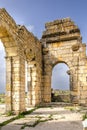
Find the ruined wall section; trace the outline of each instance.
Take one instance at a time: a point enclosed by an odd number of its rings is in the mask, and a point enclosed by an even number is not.
[[[73,21],[69,18],[64,19],[60,20],[56,20],[52,22],[46,23],[45,26],[46,30],[44,31],[42,36],[41,43],[40,42],[34,35],[27,30],[25,26],[17,25],[11,16],[7,13],[5,9],[0,9],[0,38],[5,48],[6,56],[6,111],[13,111],[16,113],[20,112],[25,110],[25,71],[26,67],[25,62],[27,63],[27,86],[29,91],[28,93],[28,97],[29,105],[34,105],[34,106],[41,103],[42,102],[50,102],[51,100],[51,82],[52,68],[58,63],[66,63],[69,68],[68,74],[70,74],[70,81],[71,99],[73,103],[86,104],[87,100],[87,64],[86,49],[86,45],[81,43],[83,42],[82,41],[79,28],[75,25]]]
[[[18,34],[17,33],[17,26],[15,22],[12,18],[6,11],[5,9],[0,9],[0,38],[3,43],[4,47],[5,47],[6,55],[11,56],[9,55],[14,55],[15,56],[17,52],[17,43],[16,39]],[[12,54],[13,53],[15,54]]]
[[[86,44],[82,44],[82,45],[79,50],[80,50],[79,62],[78,75],[79,83],[78,81],[79,89],[79,95],[78,93],[79,100],[79,104],[87,106],[87,62],[86,49]]]
[[[0,9],[0,38],[3,43],[4,47],[5,47],[6,57],[6,109],[7,113],[9,111],[15,111],[15,113],[20,111],[24,111],[25,109],[24,97],[20,98],[22,93],[25,94],[23,93],[24,83],[23,81],[23,85],[21,88],[20,85],[21,87],[21,82],[23,78],[22,78],[24,74],[24,70],[22,70],[20,66],[21,66],[21,60],[22,60],[18,52],[19,48],[19,44],[21,44],[21,43],[18,37],[18,30],[17,26],[15,22],[11,17],[6,11],[5,9]],[[20,73],[21,73],[23,72],[23,73],[21,76]]]
[[[51,100],[51,94],[50,96],[51,90],[51,82],[52,68],[53,68],[55,64],[60,63],[65,63],[69,67],[70,81],[71,99],[72,102],[75,103],[80,103],[81,94],[80,87],[80,80],[82,80],[78,77],[80,76],[85,78],[86,74],[85,76],[84,72],[85,67],[84,63],[87,61],[85,60],[86,56],[84,51],[85,46],[86,45],[82,44],[80,32],[79,28],[74,23],[70,18],[65,18],[67,19],[58,20],[44,24],[46,29],[43,33],[41,41],[43,46],[43,64],[44,68],[43,75],[43,91],[44,89],[43,97],[43,101],[46,102],[50,102]],[[84,89],[84,82],[82,82],[82,85]],[[84,76],[82,76],[81,72],[82,70]],[[83,64],[83,67],[82,69],[81,64]],[[85,62],[83,63],[82,63],[84,59]],[[81,75],[79,75],[80,73]],[[86,86],[86,83],[85,84]]]
[[[29,100],[33,100],[29,102],[33,102],[28,105],[36,105],[40,103],[41,101],[41,84],[42,80],[41,82],[42,76],[42,47],[40,41],[31,33],[24,27],[26,26],[19,26],[19,34],[20,38],[23,42],[23,47],[21,48],[25,50],[24,51],[25,56],[28,66],[28,72],[32,74],[29,74],[28,78],[28,82],[32,82],[30,84],[32,85],[29,87]],[[32,72],[29,71],[31,70]],[[31,80],[32,77],[32,81]],[[32,95],[32,99],[31,97]]]
[[[5,48],[6,56],[6,90],[6,111],[11,111],[9,110],[15,111],[15,113],[19,112],[20,111],[24,111],[25,109],[25,61],[27,61],[27,64],[33,64],[33,74],[35,74],[33,77],[34,81],[32,81],[33,86],[32,86],[34,94],[33,98],[34,102],[34,105],[39,104],[37,103],[41,102],[41,81],[42,65],[41,61],[42,57],[41,49],[41,45],[38,39],[32,34],[23,26],[17,25],[10,15],[7,13],[5,9],[0,9],[0,38]]]

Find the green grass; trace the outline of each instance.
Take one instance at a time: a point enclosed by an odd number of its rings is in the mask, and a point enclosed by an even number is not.
[[[8,116],[11,116],[15,114],[11,111],[9,111],[5,114]]]
[[[72,111],[76,110],[76,108],[72,106],[67,106],[69,107],[65,107],[65,109]]]
[[[31,125],[29,125],[25,123],[21,128],[22,129],[24,129],[26,127],[34,127],[39,124],[39,123],[48,121],[53,120],[52,115],[53,117],[52,113],[51,115],[49,115],[48,119],[43,119],[42,121],[42,117],[36,116],[39,118]]]
[[[87,119],[87,113],[85,113],[82,118],[82,120],[83,120]]]
[[[0,123],[0,129],[3,125],[4,126],[14,121],[15,120],[22,118],[26,117],[25,116],[25,115],[30,114],[38,108],[33,108],[35,109],[32,109],[28,111],[23,112],[18,114],[19,115],[8,120],[3,122],[4,123]]]
[[[34,127],[40,123],[43,122],[45,122],[53,119],[51,118],[42,120],[39,118],[38,120],[33,123],[35,124],[29,125],[25,123],[21,128],[22,129],[24,129],[26,127]]]
[[[1,97],[0,98],[0,104],[1,104],[5,103],[5,99]]]

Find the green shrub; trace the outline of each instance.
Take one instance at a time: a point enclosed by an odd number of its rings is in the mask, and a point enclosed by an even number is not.
[[[10,116],[14,115],[12,111],[9,111],[5,114],[8,116]]]
[[[82,120],[83,120],[87,119],[87,113],[85,113],[82,118]]]

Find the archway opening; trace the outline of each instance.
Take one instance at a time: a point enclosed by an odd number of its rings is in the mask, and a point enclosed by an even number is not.
[[[6,69],[5,56],[6,56],[5,49],[2,42],[1,41],[0,39],[0,102],[1,108],[6,106],[4,106],[5,104],[5,98],[6,84]],[[3,113],[5,109],[5,107],[2,112]]]
[[[52,74],[51,91],[52,89],[51,94],[51,101],[54,102],[66,102],[66,103],[70,102],[70,87],[69,76],[67,72],[68,72],[69,68],[65,63],[59,63],[53,67]]]

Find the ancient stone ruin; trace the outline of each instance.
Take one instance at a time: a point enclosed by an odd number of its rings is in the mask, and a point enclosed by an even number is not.
[[[43,33],[41,40],[39,40],[31,33],[27,30],[25,26],[17,25],[11,16],[7,13],[5,9],[0,9],[0,38],[2,42],[5,49],[6,55],[6,111],[13,111],[16,113],[20,112],[25,111],[25,61],[27,65],[27,86],[28,92],[27,97],[28,101],[28,105],[32,105],[35,106],[37,105],[51,102],[51,81],[52,69],[56,64],[60,63],[64,63],[69,67],[69,71],[67,72],[70,76],[70,84],[71,98],[71,102],[74,103],[86,105],[87,101],[87,66],[86,49],[86,45],[82,43],[82,39],[79,28],[78,28],[70,18],[66,18],[61,20],[57,20],[45,24],[45,30]]]

